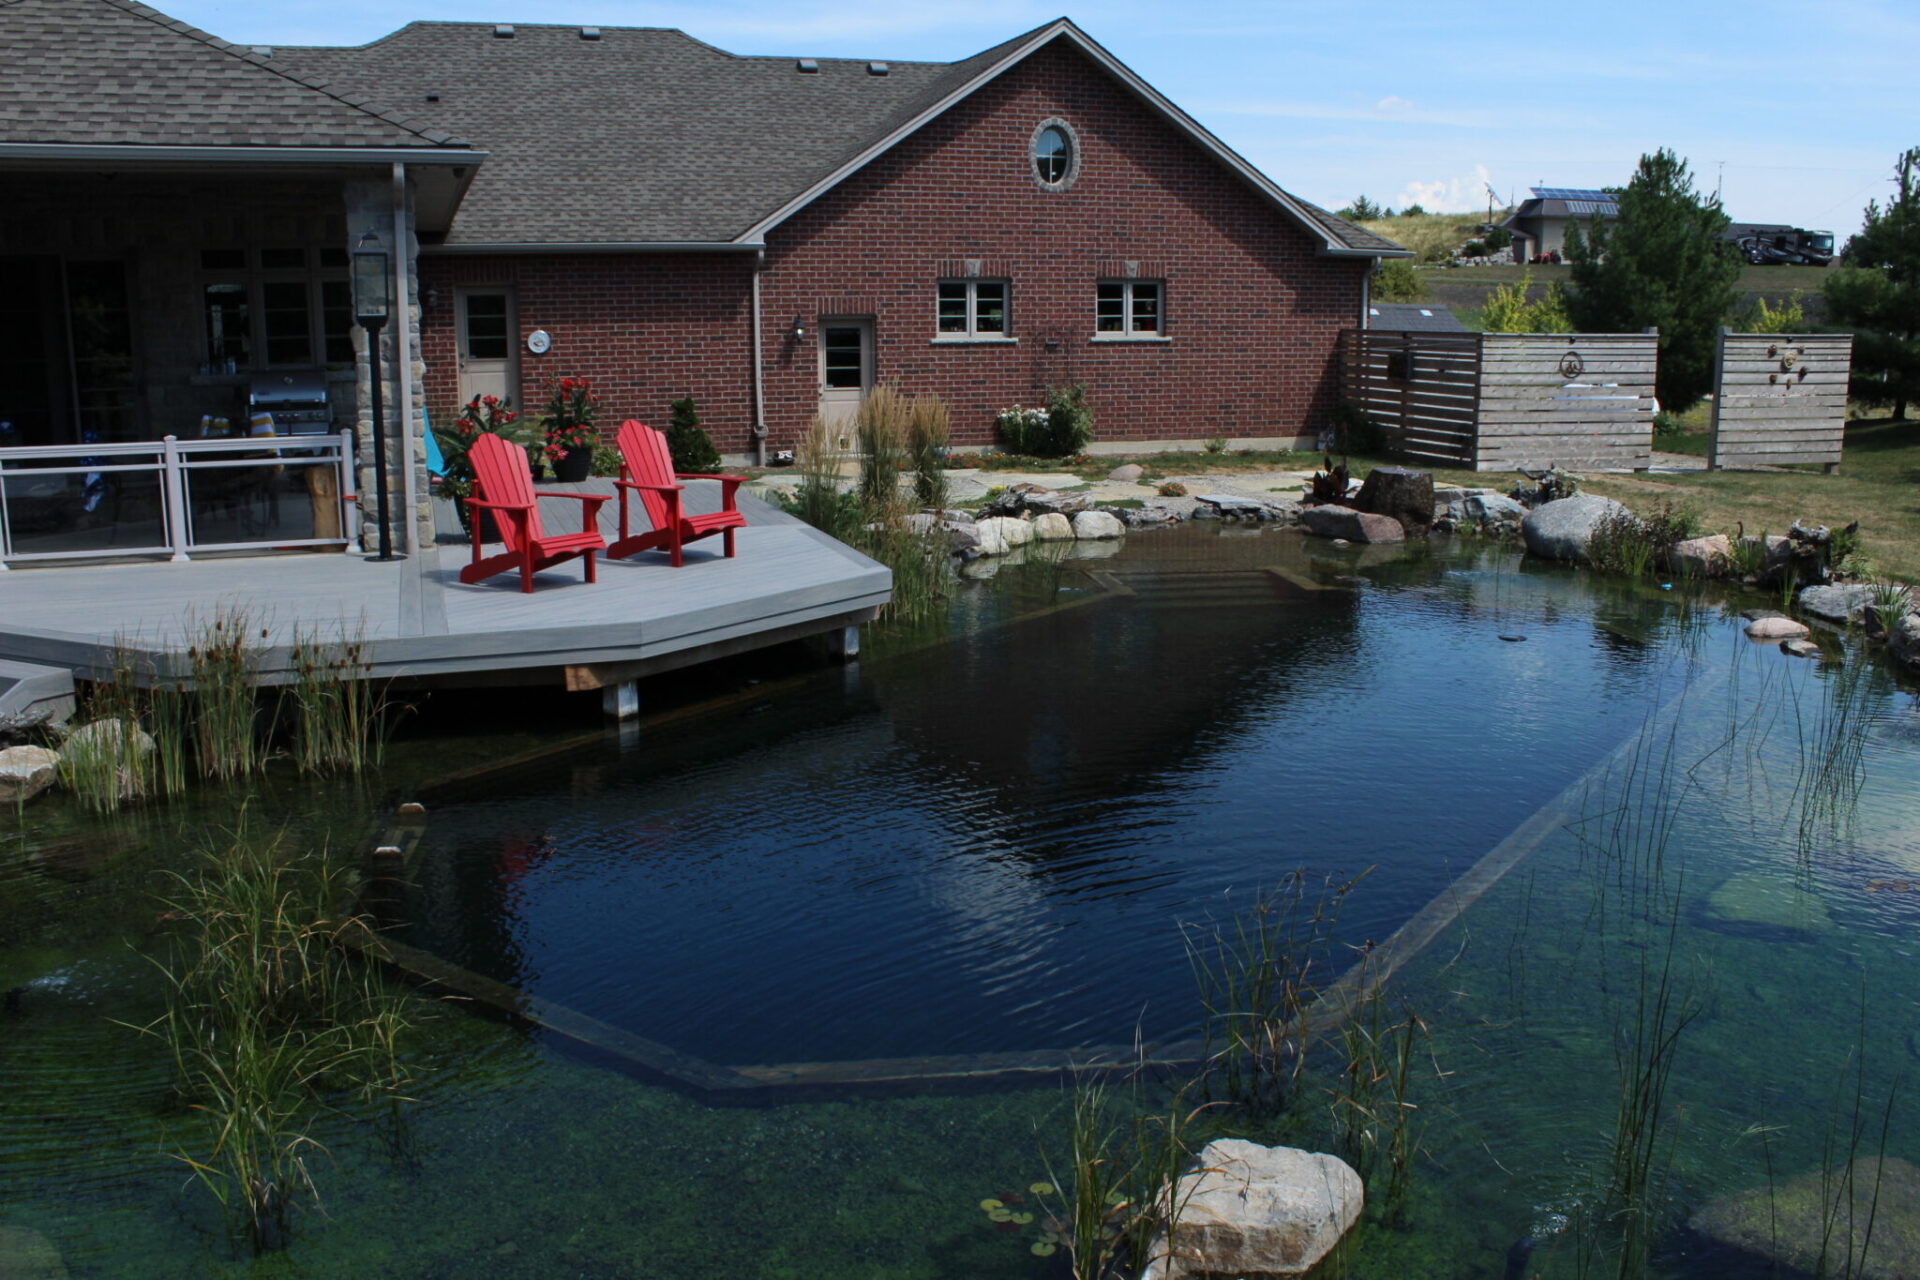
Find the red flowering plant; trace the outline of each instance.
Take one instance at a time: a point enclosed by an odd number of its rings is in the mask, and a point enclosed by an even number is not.
[[[445,468],[437,492],[459,502],[463,520],[467,510],[462,500],[471,495],[474,476],[469,456],[473,444],[482,435],[497,435],[517,444],[525,445],[524,430],[515,426],[519,416],[511,407],[510,399],[491,395],[475,396],[462,407],[451,430],[435,430]]]
[[[557,460],[569,451],[591,449],[599,438],[595,422],[601,406],[589,379],[562,377],[556,381],[541,421],[544,432],[544,451],[548,459]]]

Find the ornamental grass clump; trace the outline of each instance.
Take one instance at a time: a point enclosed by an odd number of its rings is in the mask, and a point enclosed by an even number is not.
[[[378,767],[384,757],[386,696],[371,678],[363,635],[343,631],[338,641],[323,640],[318,631],[295,631],[290,657],[293,679],[287,690],[286,704],[291,710],[291,754],[302,773],[362,772],[369,767]]]
[[[258,1255],[287,1245],[298,1208],[319,1203],[311,1159],[324,1150],[311,1132],[320,1115],[383,1099],[399,1101],[407,1080],[397,1046],[410,1021],[400,998],[348,953],[372,938],[370,921],[345,909],[353,884],[347,868],[320,852],[297,849],[284,838],[250,834],[243,825],[206,851],[196,872],[174,875],[174,891],[163,900],[178,928],[166,955],[154,959],[167,985],[167,1011],[142,1031],[162,1039],[171,1053],[178,1092],[197,1119],[200,1133],[173,1153],[225,1209],[234,1236]]]
[[[948,488],[944,470],[951,431],[951,415],[946,403],[938,395],[925,394],[913,396],[908,407],[907,443],[913,474],[915,501],[922,510],[940,510],[948,504]]]
[[[890,385],[880,384],[865,398],[855,418],[855,435],[859,450],[858,492],[870,522],[894,523],[906,513],[901,487],[901,474],[910,466],[909,435],[911,412],[909,401]]]

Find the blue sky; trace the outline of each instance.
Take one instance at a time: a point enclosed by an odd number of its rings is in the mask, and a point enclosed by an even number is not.
[[[1488,184],[1504,199],[1533,185],[1596,186],[1625,182],[1639,154],[1666,145],[1690,160],[1700,186],[1720,189],[1731,217],[1854,232],[1867,199],[1885,196],[1896,154],[1920,143],[1920,116],[1909,105],[1915,55],[1920,52],[1920,5],[1910,0],[1637,0],[1517,7],[1467,6],[1407,0],[1330,4],[1125,0],[1063,11],[1134,69],[1288,189],[1333,208],[1362,193],[1396,208],[1417,199],[1430,208],[1485,208]],[[956,60],[1062,14],[1066,0],[945,0],[712,0],[708,3],[570,0],[158,0],[161,9],[233,41],[252,44],[360,44],[415,18],[678,27],[733,52]]]

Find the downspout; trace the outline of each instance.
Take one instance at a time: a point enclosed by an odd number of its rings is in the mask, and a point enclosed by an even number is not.
[[[764,264],[764,249],[755,250],[753,262],[751,296],[752,353],[750,367],[752,398],[752,422],[751,431],[755,466],[765,467],[767,459],[766,444],[768,429],[765,421],[762,360],[762,324],[761,271]]]
[[[415,472],[416,447],[412,363],[411,284],[412,238],[408,215],[405,163],[396,161],[392,166],[394,261],[394,347],[393,364],[396,374],[395,412],[397,416],[405,521],[404,547],[410,558],[419,556],[418,515],[419,498]]]

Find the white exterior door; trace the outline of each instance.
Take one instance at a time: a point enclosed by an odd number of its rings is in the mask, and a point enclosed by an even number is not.
[[[874,384],[874,328],[872,319],[848,318],[827,318],[818,324],[819,412],[828,423],[836,425],[850,423]]]
[[[520,411],[517,327],[513,294],[510,288],[495,286],[460,287],[456,292],[459,395],[463,404],[477,396],[492,395],[512,401],[514,410]]]

